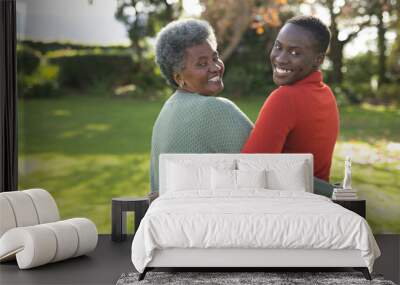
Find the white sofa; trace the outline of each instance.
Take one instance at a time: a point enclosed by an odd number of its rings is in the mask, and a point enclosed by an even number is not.
[[[88,219],[84,218],[76,218],[60,221],[59,212],[55,201],[51,195],[46,191],[42,189],[29,189],[31,190],[6,192],[0,193],[0,262],[16,259],[20,269],[26,269],[35,267],[49,263],[83,255],[95,249],[97,244],[98,236],[96,227],[94,223]]]

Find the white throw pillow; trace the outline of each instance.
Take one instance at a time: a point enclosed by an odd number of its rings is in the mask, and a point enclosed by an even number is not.
[[[236,160],[232,159],[191,159],[186,158],[184,159],[175,158],[166,161],[165,166],[166,175],[164,182],[166,187],[166,191],[202,190],[211,191],[211,168],[220,169],[235,169],[236,164]]]
[[[229,190],[235,190],[236,188],[236,170],[224,169],[218,169],[212,168],[211,171],[211,188],[214,190],[222,189]]]
[[[250,170],[252,171],[244,170],[236,170],[237,182],[237,188],[267,188],[267,171],[264,169],[260,170]]]
[[[188,166],[178,164],[172,163],[168,163],[168,168],[167,187],[168,191],[181,191],[199,189],[210,189],[210,167]]]
[[[267,188],[267,180],[266,173],[265,169],[261,170],[248,171],[244,170],[234,170],[216,169],[212,168],[211,173],[211,186],[213,190],[231,190],[229,191],[238,190],[244,188]]]
[[[309,172],[308,165],[303,161],[292,161],[272,160],[272,159],[268,161],[255,159],[252,160],[248,159],[238,159],[238,166],[239,170],[255,171],[257,170],[259,171],[265,169],[267,172],[267,188],[275,190],[302,191],[306,191],[308,183],[309,183],[307,177],[309,176]]]
[[[288,171],[283,171],[275,169],[273,170],[269,170],[267,173],[268,184],[268,188],[276,190],[300,191],[306,191],[306,185],[307,185],[304,166],[300,165],[296,165],[298,166]]]

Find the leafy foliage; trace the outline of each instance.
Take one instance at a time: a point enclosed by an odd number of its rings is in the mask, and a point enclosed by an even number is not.
[[[278,32],[278,28],[290,17],[293,15],[293,9],[283,9],[283,7],[289,8],[289,2],[285,0],[253,1],[248,1],[242,0],[238,1],[226,0],[220,1],[202,0],[205,10],[202,17],[209,21],[215,30],[219,45],[219,49],[226,66],[226,72],[224,78],[226,96],[246,96],[257,95],[264,96],[276,87],[272,80],[272,72],[269,60],[269,53]]]
[[[379,64],[378,57],[372,52],[367,52],[345,60],[344,63],[345,68],[344,71],[344,79],[340,85],[333,85],[336,86],[337,95],[346,97],[348,102],[354,104],[359,104],[367,102],[377,104],[385,104],[394,103],[399,101],[398,94],[398,85],[393,80],[392,82],[388,81],[385,83],[379,85]]]
[[[218,1],[210,0],[200,0],[205,9],[201,16],[209,22],[214,27],[219,45],[221,56],[223,60],[229,60],[229,57],[233,54],[240,44],[243,46],[243,37],[251,30],[255,30],[256,33],[265,39],[265,33],[280,27],[292,9],[296,9],[297,5],[291,6],[292,2],[297,2],[299,1],[277,0],[260,1],[256,0],[222,0]],[[268,41],[266,46],[269,46]]]
[[[208,21],[213,27],[215,31],[222,60],[227,60],[235,50],[242,38],[245,32],[247,31],[251,21],[252,15],[252,10],[254,7],[254,1],[250,0],[249,1],[243,0],[225,0],[221,1],[207,0],[202,0],[201,2],[205,9],[202,14],[202,18]]]
[[[241,96],[246,97],[254,95],[264,96],[270,92],[275,86],[272,80],[272,70],[269,61],[269,50],[265,44],[273,41],[277,32],[277,29],[272,29],[261,36],[257,34],[255,30],[249,29],[245,34],[241,43],[226,63],[226,72],[224,78],[225,89],[224,94],[229,97],[239,97]]]
[[[41,57],[41,53],[34,49],[28,46],[19,44],[18,46],[17,44],[17,72],[20,74],[25,74],[25,75],[33,73],[38,67],[40,63]]]
[[[389,78],[394,82],[400,83],[400,1],[398,0],[397,1],[397,5],[395,6],[396,16],[397,20],[393,26],[397,36],[391,48],[391,52],[389,56],[388,61]]]
[[[21,42],[18,49],[18,88],[20,97],[46,97],[69,93],[63,91],[71,89],[80,90],[81,94],[99,96],[111,96],[116,89],[130,91],[117,94],[121,97],[164,97],[167,88],[154,61],[153,53],[148,53],[142,58],[145,63],[138,71],[129,48],[113,47],[91,47],[74,45],[75,49],[71,49],[69,44],[64,46],[59,43],[49,43],[50,48],[45,48],[45,43]],[[102,92],[95,92],[96,88],[109,90],[106,95]],[[32,48],[34,46],[38,47],[43,51],[48,50],[44,53]],[[127,85],[133,87],[127,89]]]
[[[100,82],[106,83],[110,86],[116,86],[132,82],[135,72],[131,57],[130,55],[103,55],[81,55],[69,57],[60,57],[52,59],[51,62],[59,66],[60,71],[59,78],[59,82],[62,87],[79,89],[86,88]]]
[[[125,25],[129,37],[131,41],[132,61],[135,73],[135,79],[133,82],[137,89],[138,93],[149,93],[154,94],[161,90],[165,90],[166,87],[163,79],[161,79],[160,73],[154,62],[154,54],[150,49],[149,39],[154,37],[162,27],[171,21],[178,18],[182,12],[182,1],[158,0],[117,0],[117,10],[115,14],[116,18]]]
[[[17,70],[18,74],[17,79],[17,88],[19,97],[44,97],[55,94],[55,92],[58,88],[58,67],[49,63],[45,57],[39,52],[30,47],[19,44],[17,48]]]
[[[140,72],[142,67],[145,63],[143,60],[144,54],[150,49],[147,41],[150,37],[154,37],[159,30],[165,25],[171,21],[179,17],[182,11],[182,5],[181,1],[155,0],[117,0],[117,10],[115,14],[116,18],[126,26],[127,32],[131,42],[133,54],[134,62],[138,71]]]
[[[29,40],[23,40],[22,42],[24,47],[26,47],[36,51],[38,51],[42,54],[47,54],[48,52],[62,50],[70,50],[74,51],[91,50],[96,49],[100,51],[107,51],[111,50],[124,51],[126,50],[126,46],[120,46],[116,45],[112,46],[98,46],[81,44],[68,42],[45,42]]]

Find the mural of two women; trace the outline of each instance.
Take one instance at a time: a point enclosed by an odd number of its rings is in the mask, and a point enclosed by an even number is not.
[[[156,61],[168,83],[176,89],[175,93],[166,101],[153,127],[151,153],[151,190],[154,197],[158,191],[158,156],[163,153],[313,153],[314,159],[315,193],[331,197],[332,186],[328,182],[333,152],[339,129],[339,116],[335,98],[330,88],[324,83],[319,68],[323,61],[330,41],[330,31],[318,18],[310,16],[299,16],[288,20],[280,31],[270,54],[270,59],[273,69],[273,80],[279,87],[270,94],[264,104],[254,125],[242,111],[232,102],[226,98],[216,97],[224,88],[223,79],[224,65],[218,54],[215,36],[212,27],[205,21],[191,19],[174,21],[162,29],[158,35],[156,46]]]

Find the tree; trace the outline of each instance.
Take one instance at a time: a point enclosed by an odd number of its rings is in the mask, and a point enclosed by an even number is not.
[[[389,70],[391,73],[392,80],[396,82],[400,82],[400,1],[395,1],[397,2],[393,5],[394,9],[395,20],[393,22],[393,28],[395,29],[396,33],[396,38],[391,49],[391,52],[389,58]]]
[[[175,1],[163,0],[117,0],[117,10],[115,14],[116,18],[126,26],[129,37],[131,41],[134,57],[134,61],[138,70],[142,70],[143,56],[148,47],[147,39],[155,36],[160,29],[169,22],[179,17],[182,12],[182,1],[180,0]]]
[[[205,9],[202,15],[202,17],[211,23],[215,30],[221,53],[222,60],[228,60],[238,46],[245,33],[252,29],[256,30],[257,34],[261,35],[269,28],[275,29],[283,24],[280,18],[280,8],[288,4],[288,0],[270,0],[266,1],[254,0],[222,0],[218,1],[212,0],[199,0]]]
[[[327,55],[332,62],[333,70],[331,81],[334,83],[341,83],[343,79],[343,53],[345,45],[352,41],[359,33],[364,28],[370,25],[369,9],[370,1],[366,0],[354,1],[347,0],[343,1],[331,0],[318,0],[317,2],[323,5],[328,9],[330,17],[331,42],[329,51]]]
[[[205,9],[201,17],[205,19],[214,27],[221,54],[221,58],[226,61],[232,54],[242,38],[243,35],[250,26],[252,18],[252,10],[254,4],[252,0],[247,1],[245,0],[225,0],[221,1],[207,0],[200,0]]]
[[[396,7],[396,1],[392,0],[372,0],[371,3],[371,8],[370,13],[372,18],[376,23],[371,24],[376,25],[377,31],[377,42],[379,63],[378,82],[378,87],[388,82],[387,69],[387,45],[385,37],[386,34],[389,29],[395,28],[393,24],[397,22]]]
[[[355,38],[365,27],[376,27],[378,32],[377,38],[379,58],[379,82],[384,83],[386,80],[386,46],[385,35],[389,26],[384,19],[384,15],[390,13],[393,4],[397,0],[361,0],[357,1],[343,0],[318,0],[310,2],[310,4],[319,3],[328,9],[330,17],[330,28],[332,35],[330,49],[327,57],[332,61],[333,71],[331,81],[334,83],[341,83],[343,79],[343,55],[344,47]]]
[[[262,95],[272,90],[275,86],[271,75],[272,71],[269,62],[269,52],[275,39],[279,29],[288,17],[292,16],[291,10],[299,5],[295,5],[300,1],[295,0],[291,0],[293,5],[289,5],[288,0],[253,0],[249,1],[245,0],[221,0],[217,1],[209,0],[200,0],[205,9],[202,15],[202,17],[209,21],[215,30],[221,55],[226,65],[226,72],[224,77],[225,85],[225,96],[247,96],[255,94]]]

